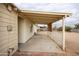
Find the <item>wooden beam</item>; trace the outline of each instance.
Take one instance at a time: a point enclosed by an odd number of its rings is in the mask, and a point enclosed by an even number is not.
[[[48,12],[42,11],[38,11],[26,10],[21,10],[22,12],[27,13],[32,13],[43,14],[55,15],[71,15],[73,13],[68,13],[56,12]]]

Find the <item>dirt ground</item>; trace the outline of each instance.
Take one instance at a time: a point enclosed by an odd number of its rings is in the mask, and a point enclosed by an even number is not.
[[[66,50],[74,52],[79,55],[79,33],[71,32],[66,32]]]

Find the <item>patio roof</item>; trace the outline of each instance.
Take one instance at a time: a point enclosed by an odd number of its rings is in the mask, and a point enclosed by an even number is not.
[[[65,17],[65,14],[68,18],[71,14],[72,13],[68,13],[56,12],[50,12],[38,11],[25,10],[24,10],[20,12],[19,11],[19,16],[25,18],[26,18],[30,20],[35,23],[41,24],[45,24],[52,23],[61,19],[64,17]]]

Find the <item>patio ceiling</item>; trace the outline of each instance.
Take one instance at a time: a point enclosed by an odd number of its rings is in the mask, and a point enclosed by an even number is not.
[[[71,13],[67,13],[57,12],[50,12],[38,11],[31,11],[25,10],[20,12],[19,11],[19,16],[30,20],[35,23],[41,24],[45,24],[52,23],[61,19],[66,16],[65,15],[69,16],[68,17],[72,14]]]

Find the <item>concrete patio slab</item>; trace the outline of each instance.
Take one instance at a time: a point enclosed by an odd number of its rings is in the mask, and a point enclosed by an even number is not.
[[[39,32],[38,34],[33,36],[30,40],[23,44],[19,44],[19,47],[20,51],[31,51],[35,52],[33,51],[38,52],[54,52],[57,51],[55,52],[59,51],[57,52],[61,51],[61,48],[54,42],[52,42],[54,41],[50,39],[50,36],[49,38],[46,34],[45,36],[46,32]]]

